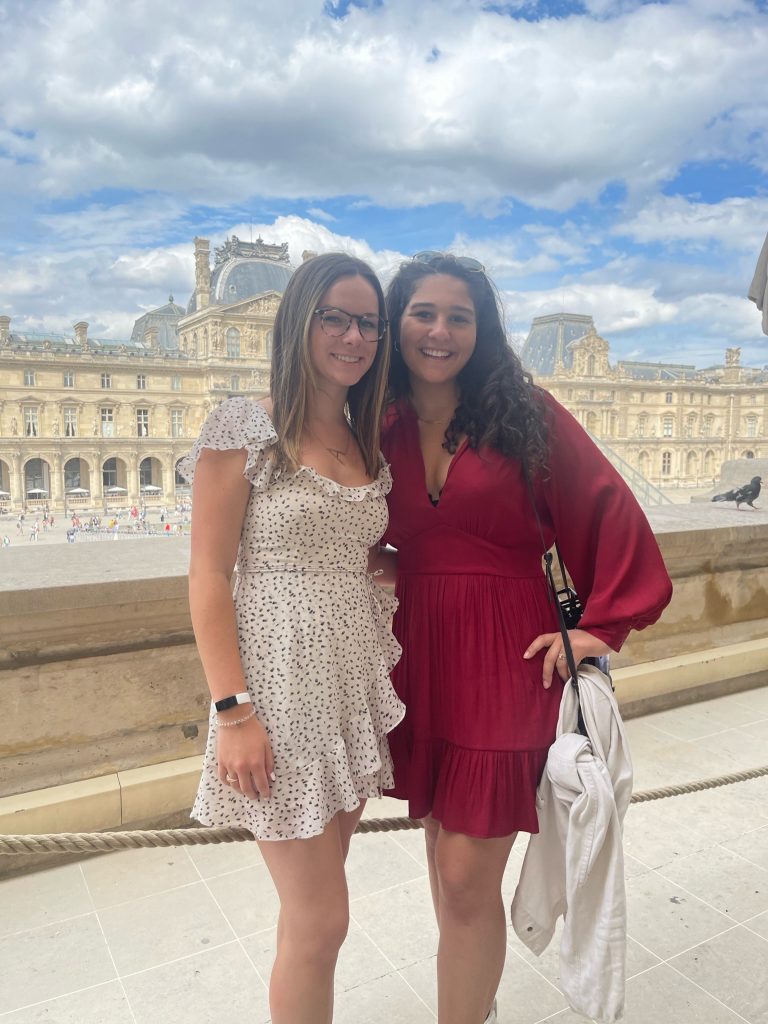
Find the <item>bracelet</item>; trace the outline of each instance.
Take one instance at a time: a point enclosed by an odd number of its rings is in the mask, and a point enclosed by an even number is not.
[[[234,695],[226,697],[214,702],[214,706],[217,712],[223,711],[240,704],[251,703],[251,698],[249,692],[241,692]]]
[[[230,727],[237,726],[247,721],[252,718],[256,717],[256,710],[252,709],[250,713],[243,717],[232,721],[225,721],[217,719],[218,726],[225,727]]]

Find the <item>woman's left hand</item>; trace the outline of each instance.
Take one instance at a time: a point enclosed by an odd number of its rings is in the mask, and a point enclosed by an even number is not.
[[[562,681],[567,681],[570,675],[567,664],[560,631],[538,635],[522,656],[526,659],[533,658],[541,649],[548,648],[543,664],[543,685],[546,690],[551,687],[553,673],[556,669]],[[602,655],[610,652],[610,648],[606,643],[580,628],[567,631],[577,666],[585,657]]]

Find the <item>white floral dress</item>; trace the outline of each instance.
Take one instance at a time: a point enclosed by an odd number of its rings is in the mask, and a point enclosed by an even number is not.
[[[245,398],[232,398],[211,412],[191,453],[180,463],[180,471],[192,483],[195,465],[202,449],[247,449],[244,475],[253,484],[240,539],[234,593],[240,655],[246,680],[258,716],[268,733],[274,754],[276,779],[269,798],[251,800],[219,781],[216,757],[216,715],[211,713],[202,777],[191,816],[206,825],[242,826],[262,840],[306,838],[321,833],[336,812],[354,810],[362,799],[376,796],[394,784],[387,735],[403,717],[405,709],[393,689],[388,675],[401,654],[389,625],[397,603],[367,573],[368,550],[384,533],[388,517],[385,496],[392,486],[388,467],[383,461],[377,480],[362,487],[345,487],[304,466],[292,474],[275,471],[272,448],[278,437],[264,407]]]

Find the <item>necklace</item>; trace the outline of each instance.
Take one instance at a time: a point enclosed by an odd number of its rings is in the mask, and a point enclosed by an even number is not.
[[[316,433],[314,435],[322,446],[341,464],[343,460],[347,455],[349,451],[352,437],[352,433],[348,429],[347,434],[347,441],[344,450],[327,445]]]

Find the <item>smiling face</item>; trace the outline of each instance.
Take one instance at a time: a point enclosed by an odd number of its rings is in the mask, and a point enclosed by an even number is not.
[[[358,320],[353,318],[347,331],[339,337],[331,336],[324,330],[319,316],[313,316],[309,337],[309,353],[313,369],[319,385],[323,390],[336,389],[348,389],[359,382],[372,365],[376,356],[378,343],[364,340],[360,333]],[[322,309],[334,308],[357,317],[379,317],[379,301],[373,286],[361,276],[340,277],[324,294],[317,308]]]
[[[420,279],[401,317],[399,343],[402,357],[411,376],[428,384],[445,384],[455,379],[474,353],[477,337],[476,312],[466,282],[449,274],[429,274]]]

